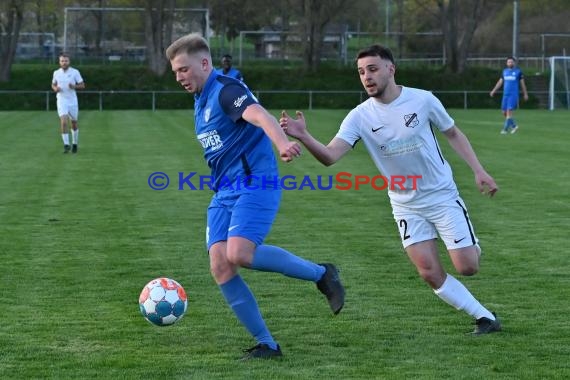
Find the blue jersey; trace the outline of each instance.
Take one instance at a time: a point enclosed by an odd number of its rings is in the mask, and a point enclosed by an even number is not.
[[[257,176],[252,178],[274,178],[278,175],[277,164],[271,141],[262,129],[245,121],[242,117],[243,112],[249,105],[258,103],[256,98],[242,82],[219,74],[213,70],[200,93],[195,95],[195,123],[196,135],[204,150],[204,157],[211,170],[214,191],[233,190],[243,188],[237,182],[246,183],[245,179],[251,176]]]
[[[522,71],[517,67],[511,69],[509,68],[505,68],[502,73],[503,85],[503,95],[517,95],[518,97],[519,91],[519,86],[520,80],[524,78]]]
[[[224,68],[216,69],[216,72],[222,75],[224,75],[243,81],[243,76],[240,71],[232,67],[227,73],[224,73]]]

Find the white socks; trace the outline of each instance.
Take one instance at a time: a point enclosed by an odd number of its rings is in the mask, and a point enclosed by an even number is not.
[[[78,136],[79,130],[77,129],[75,130],[71,130],[72,140],[72,144],[76,145],[77,143],[78,145]],[[63,133],[61,134],[64,145],[69,145],[69,134],[67,133]]]
[[[439,289],[434,290],[434,293],[440,298],[450,305],[454,307],[458,310],[462,310],[476,319],[485,317],[491,320],[496,320],[492,313],[479,303],[464,285],[448,273],[447,278]]]
[[[78,135],[79,131],[78,129],[74,130],[72,128],[72,140],[74,145],[76,145],[78,142]]]

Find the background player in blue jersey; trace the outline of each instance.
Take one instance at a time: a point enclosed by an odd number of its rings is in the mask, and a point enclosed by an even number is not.
[[[232,66],[232,56],[228,54],[226,54],[222,57],[221,62],[221,68],[216,70],[219,74],[221,74],[237,79],[241,81],[244,79],[242,73],[237,69],[233,67]]]
[[[301,258],[279,247],[262,244],[269,231],[279,208],[281,192],[276,179],[278,175],[277,163],[271,142],[275,144],[281,159],[287,162],[301,154],[298,142],[289,141],[275,118],[265,110],[242,82],[219,74],[213,68],[210,50],[206,40],[198,34],[189,34],[173,42],[165,51],[177,80],[186,90],[195,95],[195,126],[197,137],[204,150],[204,156],[212,173],[214,194],[207,211],[207,222],[206,241],[210,259],[211,272],[224,297],[240,321],[257,341],[257,345],[245,351],[244,359],[277,357],[282,355],[280,348],[270,333],[262,317],[255,298],[249,288],[237,272],[240,267],[263,271],[281,273],[290,277],[315,282],[319,290],[325,295],[334,314],[339,313],[344,304],[344,289],[340,281],[336,267],[331,264],[317,264]]]
[[[518,108],[519,98],[519,85],[523,92],[524,101],[528,101],[528,95],[522,71],[517,67],[515,67],[516,62],[514,57],[508,57],[506,61],[506,67],[503,71],[501,77],[491,91],[489,96],[493,97],[496,91],[503,85],[503,95],[501,108],[505,116],[505,122],[500,134],[513,133],[517,131],[518,127],[514,119],[513,114],[514,110]]]

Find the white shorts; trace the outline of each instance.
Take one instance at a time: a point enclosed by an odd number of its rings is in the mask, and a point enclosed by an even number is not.
[[[72,105],[67,104],[69,103],[63,102],[59,102],[58,100],[57,105],[57,109],[59,117],[65,116],[69,116],[73,121],[77,121],[78,119],[78,104]]]
[[[475,233],[464,203],[462,199],[458,197],[446,203],[439,204],[433,207],[422,209],[411,209],[393,205],[393,214],[399,230],[404,248],[412,244],[424,241],[435,239],[439,236],[445,244],[448,250],[462,248],[478,244],[478,240]]]

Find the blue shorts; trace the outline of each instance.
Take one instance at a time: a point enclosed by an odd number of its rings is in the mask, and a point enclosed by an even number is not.
[[[518,108],[518,95],[503,95],[501,108],[503,111],[514,110]]]
[[[245,238],[258,245],[262,244],[265,238],[269,232],[274,221],[280,204],[281,194],[281,189],[265,189],[261,190],[249,190],[237,192],[231,191],[216,193],[213,197],[207,211],[206,242],[208,251],[215,242],[227,241],[228,237],[237,236]]]

